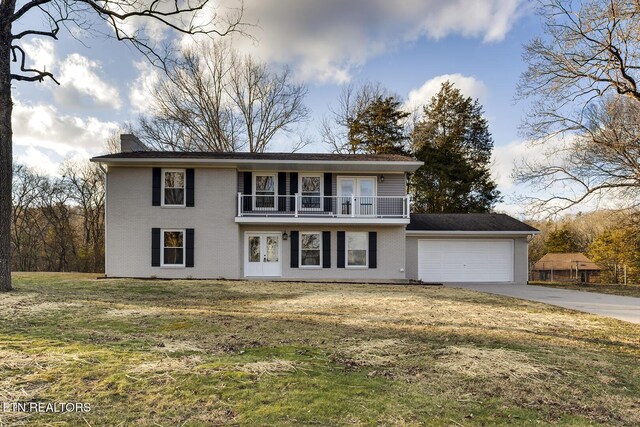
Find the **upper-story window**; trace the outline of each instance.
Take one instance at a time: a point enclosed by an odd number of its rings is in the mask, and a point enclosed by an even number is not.
[[[300,187],[302,199],[301,200],[301,209],[322,209],[322,178],[321,174],[301,174],[300,179]]]
[[[275,199],[277,182],[277,175],[275,174],[256,173],[254,176],[254,180],[255,208],[268,209],[275,209]]]
[[[162,192],[163,197],[162,204],[164,206],[185,206],[185,176],[186,172],[185,169],[163,169]]]

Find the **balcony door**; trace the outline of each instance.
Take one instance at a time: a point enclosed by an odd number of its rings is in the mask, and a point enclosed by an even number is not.
[[[337,181],[338,187],[338,211],[339,215],[350,216],[374,216],[376,212],[376,177],[338,177]]]
[[[272,276],[281,276],[281,237],[280,233],[271,233],[247,232],[245,235],[245,253],[244,272],[245,276],[263,277]]]

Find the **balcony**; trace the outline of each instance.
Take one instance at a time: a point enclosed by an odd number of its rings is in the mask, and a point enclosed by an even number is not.
[[[237,201],[237,212],[236,223],[273,223],[280,224],[297,223],[320,224],[407,224],[409,220],[410,204],[410,196],[310,196],[298,194],[285,196],[261,195],[245,195],[238,192]]]

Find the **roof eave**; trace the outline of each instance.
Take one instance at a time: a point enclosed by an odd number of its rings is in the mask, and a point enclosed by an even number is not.
[[[507,236],[511,235],[516,236],[536,235],[540,233],[540,231],[525,231],[521,230],[517,231],[509,230],[476,230],[472,231],[456,230],[406,230],[406,236],[448,236],[452,235],[463,236],[467,235],[470,236],[492,236],[496,235]]]
[[[216,167],[235,167],[242,170],[262,170],[269,168],[296,170],[309,170],[311,166],[319,170],[329,170],[394,172],[414,172],[424,163],[415,161],[368,161],[356,160],[346,161],[324,160],[287,160],[265,159],[261,160],[251,159],[201,159],[169,158],[108,158],[94,157],[89,161],[114,166],[144,166],[169,165],[173,166],[182,165],[190,165]]]

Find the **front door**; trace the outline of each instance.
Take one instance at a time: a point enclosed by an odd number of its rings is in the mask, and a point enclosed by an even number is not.
[[[245,276],[254,276],[258,277],[273,276],[281,276],[281,266],[280,233],[267,233],[251,232],[245,234]]]
[[[376,177],[338,177],[338,184],[339,214],[351,216],[370,216],[375,215],[376,209]]]

